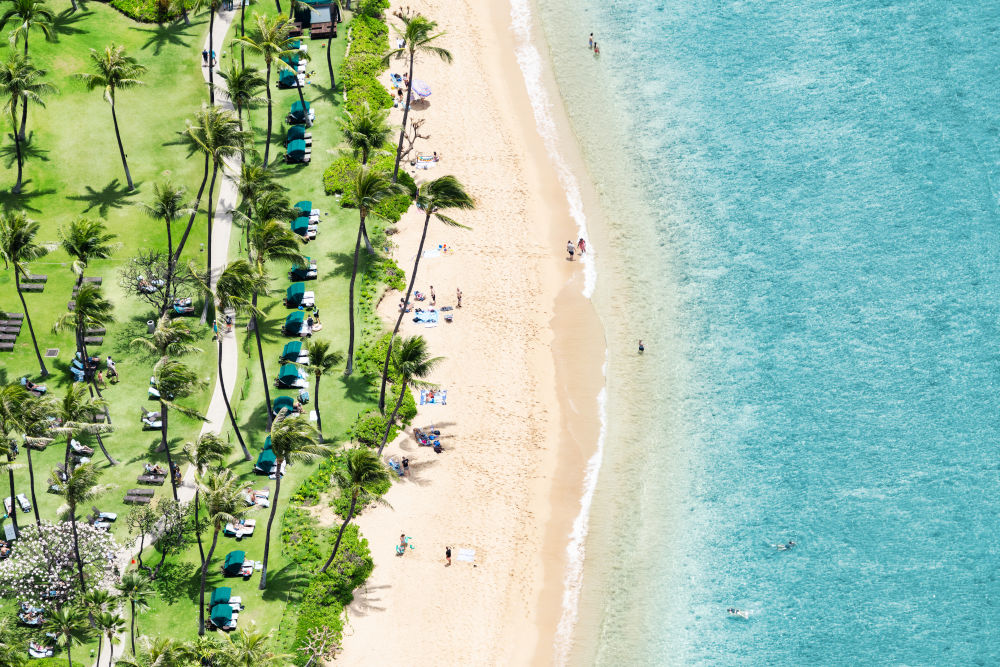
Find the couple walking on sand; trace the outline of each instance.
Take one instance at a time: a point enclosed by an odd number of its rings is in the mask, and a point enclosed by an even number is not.
[[[586,253],[586,244],[583,238],[581,237],[575,245],[571,240],[567,241],[567,250],[569,257],[569,261],[573,261],[575,253],[578,252],[581,257]]]

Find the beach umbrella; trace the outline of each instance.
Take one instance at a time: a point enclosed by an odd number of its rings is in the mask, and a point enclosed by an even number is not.
[[[430,85],[423,81],[414,79],[411,85],[412,91],[421,97],[427,97],[431,95],[431,90]]]

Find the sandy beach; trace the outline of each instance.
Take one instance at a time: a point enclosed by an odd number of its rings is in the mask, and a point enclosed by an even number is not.
[[[439,43],[455,56],[451,65],[425,57],[417,61],[415,77],[431,84],[433,96],[411,109],[411,118],[424,119],[418,152],[436,151],[444,158],[429,171],[408,169],[418,183],[453,173],[477,200],[477,210],[455,216],[472,230],[451,229],[432,221],[415,289],[428,293],[433,285],[438,306],[456,306],[456,288],[463,291],[462,309],[454,309],[454,322],[430,327],[404,319],[403,335],[424,335],[435,355],[445,357],[432,380],[447,392],[447,405],[422,405],[413,424],[441,429],[444,452],[418,446],[408,430],[387,448],[386,455],[409,458],[410,473],[385,496],[392,508],[369,509],[357,520],[372,549],[376,569],[348,611],[340,664],[549,664],[552,659],[552,641],[559,618],[569,532],[579,506],[584,465],[597,443],[597,395],[602,384],[603,336],[592,306],[581,294],[583,278],[580,262],[566,262],[565,239],[576,237],[564,193],[540,139],[514,51],[508,3],[433,0],[408,6],[436,20],[447,34]],[[413,264],[424,216],[413,208],[398,225],[396,259],[407,272]],[[390,291],[380,306],[388,326],[392,327],[400,295]],[[411,537],[414,548],[397,558],[394,549],[402,532]],[[456,559],[461,549],[475,552],[471,562]],[[453,548],[452,566],[445,567],[445,546]],[[393,108],[390,120],[400,123],[402,112]],[[446,243],[450,251],[435,257],[435,250]],[[404,73],[404,60],[388,71]]]

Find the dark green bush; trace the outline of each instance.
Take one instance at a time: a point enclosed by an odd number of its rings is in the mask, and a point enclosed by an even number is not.
[[[168,0],[111,0],[109,4],[122,13],[136,21],[150,23],[162,23],[180,17],[181,13],[174,8],[173,3]],[[194,0],[184,0],[189,11],[194,4]]]
[[[332,195],[344,193],[352,179],[360,163],[349,154],[344,154],[335,159],[325,171],[323,177],[324,188],[327,195]],[[353,206],[353,200],[348,204],[343,202],[347,197],[342,197],[341,205],[345,207]]]
[[[360,0],[358,12],[363,17],[381,17],[384,10],[390,6],[389,0]]]
[[[284,552],[294,561],[309,571],[317,571],[326,557],[325,548],[320,542],[315,520],[307,510],[290,505],[283,516],[281,537]]]

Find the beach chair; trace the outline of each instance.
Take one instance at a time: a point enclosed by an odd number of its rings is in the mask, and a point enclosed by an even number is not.
[[[17,501],[23,513],[31,512],[32,507],[31,503],[28,499],[25,494],[21,493],[16,496]]]

